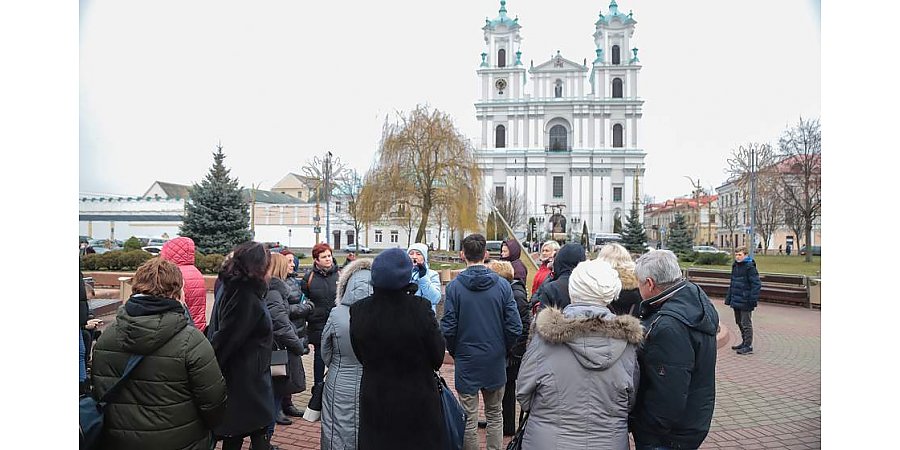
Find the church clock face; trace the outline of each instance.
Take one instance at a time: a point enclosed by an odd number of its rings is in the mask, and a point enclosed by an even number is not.
[[[507,86],[507,81],[503,78],[499,78],[501,79],[497,79],[495,83],[495,86],[498,90],[501,95]]]

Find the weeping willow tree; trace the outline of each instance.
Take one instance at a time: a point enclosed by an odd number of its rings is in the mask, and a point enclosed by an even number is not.
[[[376,162],[366,175],[359,199],[359,207],[362,220],[370,223],[385,219],[401,204],[415,210],[414,217],[419,218],[415,241],[422,242],[433,211],[440,209],[445,216],[451,229],[476,229],[478,225],[478,207],[482,181],[473,151],[467,139],[458,131],[449,115],[426,106],[420,106],[408,113],[400,113],[394,121],[386,120]]]

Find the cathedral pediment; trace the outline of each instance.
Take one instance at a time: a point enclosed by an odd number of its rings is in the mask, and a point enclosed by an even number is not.
[[[557,51],[557,55],[553,57],[549,60],[539,65],[533,67],[530,71],[531,73],[540,72],[584,72],[589,71],[587,67],[583,65],[564,58]]]

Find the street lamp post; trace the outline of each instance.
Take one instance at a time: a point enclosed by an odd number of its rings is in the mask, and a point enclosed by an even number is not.
[[[755,236],[755,214],[756,192],[756,163],[757,165],[756,156],[757,158],[755,146],[750,146],[750,163],[751,185],[750,214],[750,244],[748,247],[748,255],[752,258],[756,249]]]
[[[325,189],[326,211],[326,243],[331,244],[330,225],[330,201],[331,187],[330,183],[331,173],[331,161],[332,153],[328,150],[325,165]]]

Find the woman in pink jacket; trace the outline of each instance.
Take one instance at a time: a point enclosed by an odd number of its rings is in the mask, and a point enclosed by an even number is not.
[[[194,266],[195,258],[195,245],[192,239],[185,237],[177,237],[165,243],[160,252],[160,257],[176,264],[181,271],[184,281],[184,301],[188,308],[192,320],[195,326],[199,331],[204,332],[207,325],[206,318],[206,288],[203,276],[199,270]]]

